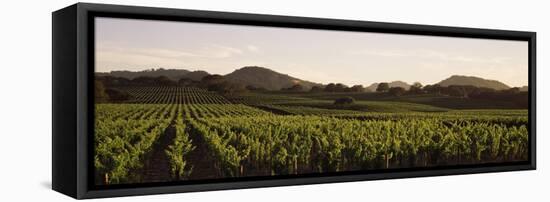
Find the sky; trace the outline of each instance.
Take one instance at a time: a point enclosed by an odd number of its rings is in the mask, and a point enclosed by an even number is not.
[[[342,83],[350,86],[358,84],[366,86],[376,82],[404,81],[408,83],[419,82],[423,84],[433,84],[453,75],[475,76],[500,81],[510,86],[523,86],[528,84],[528,43],[523,41],[480,39],[377,33],[289,28],[235,25],[112,18],[95,18],[96,27],[95,72],[108,72],[114,70],[124,70],[137,71],[154,68],[198,70],[203,70],[213,74],[226,74],[245,66],[260,66],[301,79],[319,83]]]

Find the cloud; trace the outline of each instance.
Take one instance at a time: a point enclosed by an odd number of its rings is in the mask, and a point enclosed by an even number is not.
[[[246,46],[246,49],[251,52],[259,52],[260,51],[258,47],[253,45],[250,45]]]
[[[400,50],[377,50],[365,49],[363,50],[349,51],[348,54],[353,55],[371,56],[380,57],[405,57],[427,59],[434,59],[443,61],[460,62],[465,62],[488,63],[496,63],[500,64],[504,63],[510,59],[505,57],[491,58],[486,58],[454,54],[444,53],[440,51],[430,50],[423,50],[425,49],[417,50],[410,50],[406,51]]]
[[[198,55],[203,57],[212,58],[227,58],[235,55],[239,55],[243,54],[243,51],[239,49],[227,46],[226,46],[214,44],[213,45],[209,45],[205,47],[198,51],[199,53]]]
[[[191,57],[200,58],[226,58],[234,56],[243,54],[243,51],[239,49],[227,46],[222,45],[214,44],[205,45],[199,49],[195,50],[170,49],[166,48],[131,48],[118,46],[110,44],[99,44],[97,52],[101,54],[129,54],[137,56],[142,56],[162,58],[187,58]]]
[[[359,50],[347,52],[352,55],[363,55],[372,56],[391,57],[400,57],[409,56],[410,54],[403,51],[392,51],[386,50],[382,51],[378,50],[371,50],[365,49],[367,50]]]
[[[96,54],[96,69],[113,68],[149,67],[180,67],[188,64],[193,61],[202,60],[211,60],[229,58],[243,54],[242,50],[237,48],[216,44],[210,44],[204,45],[198,49],[194,50],[159,48],[136,48],[126,47],[110,43],[105,43],[101,44],[98,44]]]

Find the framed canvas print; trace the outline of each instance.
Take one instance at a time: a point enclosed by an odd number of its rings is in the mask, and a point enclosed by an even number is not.
[[[323,183],[535,169],[535,67],[536,45],[534,32],[479,29],[234,13],[79,3],[53,13],[53,189],[76,198],[88,198]]]

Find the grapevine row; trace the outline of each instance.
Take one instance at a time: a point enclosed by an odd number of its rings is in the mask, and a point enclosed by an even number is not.
[[[508,161],[519,161],[527,159],[528,142],[527,138],[528,132],[525,126],[509,126],[496,124],[456,121],[449,124],[437,119],[412,119],[393,121],[372,121],[346,120],[326,117],[278,116],[265,116],[261,117],[225,118],[205,118],[192,120],[191,124],[207,141],[212,154],[217,160],[218,167],[223,168],[222,172],[231,177],[254,175],[260,173],[264,175],[293,174],[389,168],[397,168],[423,166],[451,165]]]
[[[171,175],[178,180],[187,179],[193,172],[193,165],[187,159],[196,146],[191,140],[190,134],[200,135],[205,142],[211,156],[215,161],[213,166],[228,177],[310,173],[429,166],[474,164],[499,162],[522,161],[527,159],[528,142],[527,117],[526,111],[457,111],[442,113],[410,113],[402,114],[380,113],[369,113],[324,115],[321,111],[315,117],[307,114],[316,113],[315,108],[296,108],[305,112],[300,115],[279,116],[253,107],[240,104],[100,104],[96,106],[95,148],[95,170],[97,179],[106,184],[132,182],[140,182],[139,175],[134,175],[132,171],[142,168],[146,154],[151,150],[153,144],[168,127],[175,127],[176,135],[173,142],[165,152],[171,164]]]
[[[169,104],[228,104],[232,103],[224,97],[214,92],[208,91],[204,89],[189,87],[163,86],[156,87],[124,87],[120,89],[128,93],[134,98],[129,102],[133,103],[152,104],[160,104],[164,103]]]

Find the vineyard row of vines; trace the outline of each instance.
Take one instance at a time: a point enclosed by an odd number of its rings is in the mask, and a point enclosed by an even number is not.
[[[170,161],[173,180],[186,180],[193,172],[193,164],[187,160],[189,155],[198,145],[190,139],[191,134],[199,135],[208,149],[208,154],[214,161],[212,166],[224,177],[261,176],[396,168],[518,161],[527,160],[528,140],[527,119],[523,112],[514,111],[493,113],[482,111],[443,113],[413,113],[403,116],[384,113],[373,113],[359,117],[347,116],[296,115],[282,116],[241,104],[188,104],[184,101],[177,104],[96,104],[95,151],[95,167],[96,183],[103,184],[134,183],[143,181],[138,173],[153,145],[170,125],[176,128],[176,136],[173,142],[165,152]],[[215,103],[217,97],[204,98],[205,102]]]

